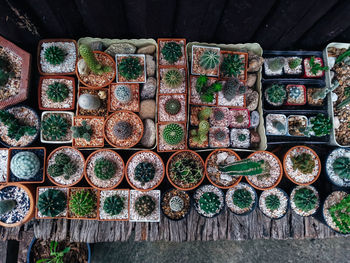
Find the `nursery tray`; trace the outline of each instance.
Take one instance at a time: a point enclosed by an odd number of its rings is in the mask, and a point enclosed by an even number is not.
[[[229,51],[237,51],[252,52],[257,55],[262,56],[263,52],[261,46],[257,43],[232,44],[221,44],[209,43],[191,42],[186,45],[187,54],[187,60],[189,64],[188,69],[188,73],[190,77],[190,73],[192,54],[192,45],[202,45],[212,47],[219,47],[222,49]],[[251,149],[233,148],[229,147],[227,148],[237,151],[242,151],[251,152],[257,150],[266,150],[267,146],[267,141],[265,133],[264,121],[263,114],[262,105],[261,78],[261,69],[257,72],[256,89],[259,94],[259,101],[258,106],[256,110],[259,112],[260,120],[259,127],[258,125],[257,131],[260,136],[261,140],[259,147],[253,150]],[[187,107],[188,113],[187,124],[187,133],[189,132],[190,122],[190,106]],[[211,151],[218,148],[211,148],[199,149],[193,148],[198,152]],[[190,101],[190,96],[188,96],[188,106]],[[189,76],[188,81],[191,80]],[[190,85],[189,81],[187,85]]]
[[[157,85],[158,77],[158,47],[157,42],[153,39],[117,39],[99,38],[85,37],[81,38],[77,41],[78,47],[82,44],[88,45],[93,42],[97,41],[101,41],[106,47],[112,44],[121,43],[128,43],[133,45],[138,48],[152,44],[156,46],[155,54],[156,58],[156,74],[154,78],[156,79],[156,92],[155,97],[156,105],[158,104],[158,83]],[[154,120],[156,132],[156,139],[155,143],[153,147],[149,148],[142,147],[139,142],[135,147],[127,148],[128,149],[116,148],[111,146],[105,142],[105,147],[103,147],[107,149],[126,150],[133,150],[137,151],[142,150],[152,150],[156,149],[158,143],[157,128],[157,120],[158,114],[156,106],[155,117]],[[88,148],[81,148],[77,147],[81,150],[94,150],[101,149],[96,147]],[[80,87],[80,81],[77,86]],[[113,112],[108,112],[109,114]]]

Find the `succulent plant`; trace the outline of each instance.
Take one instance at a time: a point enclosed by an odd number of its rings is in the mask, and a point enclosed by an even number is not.
[[[208,120],[212,113],[212,109],[209,107],[204,107],[199,111],[198,115],[198,119],[201,121],[202,120]]]
[[[324,114],[317,114],[317,116],[315,117],[310,118],[311,127],[310,129],[314,134],[315,136],[320,137],[330,134],[331,128],[332,128],[332,124],[330,118],[325,116]]]
[[[214,135],[214,139],[217,141],[224,141],[226,138],[226,134],[223,130],[219,130],[215,132]]]
[[[180,212],[184,207],[184,201],[181,197],[177,196],[173,196],[169,201],[169,206],[172,211],[176,212]]]
[[[57,46],[53,45],[45,49],[44,54],[44,56],[47,62],[48,62],[52,65],[57,65],[62,64],[65,59],[66,55],[67,55],[65,51],[61,48]]]
[[[15,75],[11,67],[11,65],[9,61],[6,57],[0,56],[0,86],[5,86],[8,82],[10,78],[15,76]]]
[[[143,195],[139,197],[138,197],[135,202],[135,210],[140,216],[145,217],[151,214],[152,214],[156,207],[156,203],[154,199],[149,195]]]
[[[42,128],[43,135],[45,135],[48,139],[53,141],[56,140],[60,140],[65,137],[68,132],[68,123],[66,119],[60,115],[56,114],[50,114],[47,118],[42,121],[41,130]]]
[[[39,171],[40,169],[40,161],[38,157],[35,153],[28,151],[23,151],[16,153],[12,158],[10,164],[10,169],[14,176],[18,178],[23,180],[27,180],[34,177]]]
[[[212,103],[214,99],[214,94],[222,90],[222,84],[219,82],[215,82],[210,85],[208,85],[208,77],[204,75],[202,75],[198,77],[196,83],[196,90],[200,96],[201,101],[207,103]]]
[[[235,118],[235,122],[238,123],[243,123],[244,119],[244,116],[241,114],[237,115]]]
[[[238,135],[238,140],[241,142],[245,141],[247,138],[248,137],[244,134],[242,133]]]
[[[341,109],[346,106],[350,103],[350,96],[348,97],[346,97],[343,101],[339,103],[336,107],[337,110]]]
[[[205,51],[204,51],[199,60],[199,66],[207,70],[216,68],[220,61],[220,56],[218,53],[218,51],[209,49]]]
[[[43,216],[52,217],[56,217],[66,209],[66,196],[62,191],[55,189],[49,189],[39,195],[38,199],[38,203],[37,205],[38,209]]]
[[[174,89],[180,87],[183,82],[183,76],[179,69],[174,68],[170,68],[165,72],[164,77],[163,79],[166,86]]]
[[[190,157],[188,158],[181,158],[173,163],[170,168],[171,179],[175,182],[177,181],[182,183],[185,184],[195,184],[199,182],[202,177],[203,173],[202,168],[200,164],[196,159]]]
[[[113,133],[116,138],[120,140],[127,140],[131,136],[133,131],[133,127],[131,123],[127,121],[118,121],[113,127]]]
[[[71,129],[73,133],[73,138],[82,138],[89,142],[91,141],[91,137],[93,133],[92,126],[87,124],[87,121],[85,120],[83,120],[81,126],[72,126]]]
[[[335,224],[339,230],[340,233],[346,234],[350,233],[350,196],[348,193],[341,201],[333,205],[329,208],[329,212],[332,218],[332,220]]]
[[[85,110],[95,110],[99,109],[101,105],[101,101],[98,95],[91,94],[87,93],[83,94],[81,94],[78,99],[78,103],[79,107]]]
[[[327,67],[323,67],[322,68],[321,63],[315,61],[315,57],[313,56],[312,56],[309,61],[310,71],[312,75],[318,75],[316,74],[320,71],[324,71],[330,69]]]
[[[17,204],[16,200],[0,200],[0,215],[3,215],[11,211],[15,208]]]
[[[48,85],[48,88],[46,92],[48,98],[54,102],[61,102],[65,100],[68,96],[69,94],[69,90],[66,84],[61,82],[56,81],[52,84]]]
[[[306,187],[303,187],[295,190],[294,199],[294,203],[297,208],[305,212],[307,212],[315,208],[318,202],[318,198],[314,191]]]
[[[245,94],[247,90],[247,88],[243,85],[241,83],[238,79],[239,78],[229,78],[224,86],[222,90],[224,98],[228,101],[230,101],[236,97],[236,96]]]
[[[76,216],[81,217],[86,217],[93,213],[96,208],[96,199],[97,201],[96,194],[92,191],[94,190],[86,189],[80,189],[73,192],[70,197],[69,204],[69,208],[72,213]]]
[[[315,162],[312,155],[308,153],[300,153],[302,154],[298,154],[291,157],[292,165],[294,170],[298,170],[304,174],[311,174],[315,166]]]
[[[56,154],[55,159],[55,163],[48,166],[48,174],[52,177],[64,176],[64,179],[68,180],[69,178],[77,172],[78,166],[73,162],[69,156],[64,153],[60,152]]]
[[[297,68],[297,67],[301,65],[302,59],[300,58],[294,58],[289,60],[288,59],[288,64],[290,69],[292,69],[292,70]]]
[[[278,196],[274,194],[269,194],[271,195],[266,196],[265,200],[265,204],[267,208],[273,211],[276,210],[280,207],[280,200]]]
[[[170,115],[176,115],[180,112],[181,108],[181,102],[177,99],[173,98],[166,100],[164,107],[166,113]]]
[[[161,51],[162,54],[164,58],[168,63],[173,64],[179,60],[183,55],[181,47],[181,45],[175,42],[166,42],[163,47]]]
[[[132,98],[132,92],[129,86],[123,85],[119,86],[118,85],[114,91],[114,95],[119,102],[124,103],[128,103]]]
[[[116,171],[116,166],[114,162],[103,157],[96,160],[94,166],[94,173],[96,177],[102,180],[108,180],[112,178],[115,175]]]
[[[200,209],[204,211],[207,214],[212,214],[217,213],[220,208],[221,203],[218,195],[212,192],[206,192],[202,194],[198,201]]]
[[[350,158],[348,157],[343,156],[341,157],[337,157],[339,158],[335,159],[332,165],[332,167],[334,171],[334,173],[342,179],[345,180],[350,180]]]
[[[123,210],[125,206],[125,198],[120,196],[121,195],[115,194],[117,195],[110,196],[105,199],[103,206],[103,210],[108,214],[112,216],[115,216],[121,213]]]
[[[142,72],[142,66],[138,57],[131,56],[127,56],[129,57],[122,58],[118,66],[118,68],[119,74],[127,80],[135,80],[141,76]]]
[[[48,173],[51,177],[55,177],[62,176],[64,174],[63,171],[63,165],[60,165],[56,163],[51,165],[48,168]]]
[[[184,137],[184,131],[183,127],[176,123],[171,123],[166,125],[163,131],[163,133],[162,135],[165,142],[170,145],[177,145],[183,141]]]
[[[312,94],[312,99],[317,100],[321,99],[325,99],[328,93],[332,92],[334,90],[339,87],[339,82],[336,80],[334,80],[331,84],[330,86],[326,86],[326,87],[320,89]]]
[[[273,120],[272,122],[272,126],[279,132],[281,133],[285,133],[286,129],[286,127],[282,122],[277,120]]]
[[[268,62],[266,62],[269,69],[270,70],[274,72],[280,71],[284,66],[285,64],[285,58],[281,57],[274,57],[276,58],[271,58],[266,61]]]
[[[95,56],[95,55],[89,46],[83,44],[79,46],[79,52],[82,57],[86,63],[89,69],[94,73],[100,75],[104,73],[110,72],[113,69],[109,66],[106,66],[99,63]]]
[[[213,119],[216,121],[220,121],[224,119],[225,119],[225,114],[221,109],[217,108],[213,110]]]
[[[245,64],[244,63],[244,59],[242,59],[239,55],[235,54],[228,54],[228,55],[224,57],[223,61],[220,68],[220,73],[225,77],[239,77],[239,76],[244,69]]]
[[[71,161],[69,162],[63,166],[63,171],[65,180],[66,179],[68,179],[77,172],[78,167],[77,166],[74,162]]]
[[[300,89],[297,86],[293,86],[289,88],[288,93],[289,93],[289,97],[295,99],[299,98],[302,93]]]
[[[242,188],[240,189],[235,190],[232,196],[232,198],[233,204],[242,209],[249,208],[253,201],[252,194],[247,190]]]
[[[275,106],[279,106],[283,104],[286,98],[287,94],[285,87],[282,85],[277,84],[273,84],[265,90],[265,95],[267,102]]]
[[[199,111],[198,116],[199,122],[198,129],[195,129],[191,130],[191,138],[192,138],[194,142],[201,144],[208,140],[208,134],[210,127],[208,120],[212,113],[212,109],[208,107],[204,107],[203,109]]]
[[[155,176],[156,171],[154,166],[152,163],[148,162],[141,162],[135,167],[134,176],[135,180],[136,180],[142,183],[140,184],[143,185],[146,183],[152,181]]]
[[[228,164],[219,165],[219,171],[223,172],[231,176],[260,176],[269,173],[269,164],[263,160],[255,161],[254,161],[250,159],[246,159],[238,161]]]
[[[55,163],[61,166],[63,166],[67,163],[71,161],[71,158],[66,154],[62,152],[60,152],[56,154],[55,159]]]

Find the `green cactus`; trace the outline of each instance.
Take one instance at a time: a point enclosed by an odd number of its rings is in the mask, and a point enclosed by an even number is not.
[[[273,84],[265,90],[265,95],[267,102],[275,106],[279,106],[283,104],[287,96],[287,93],[285,87],[282,85],[277,84]]]
[[[288,64],[290,69],[292,69],[292,70],[297,68],[297,67],[301,65],[302,59],[300,58],[294,58],[289,60],[288,59]]]
[[[133,127],[132,124],[127,121],[118,121],[113,127],[113,133],[116,138],[120,140],[127,140],[131,136],[133,131]]]
[[[9,60],[5,57],[0,56],[0,87],[3,86],[5,86],[8,82],[10,78],[15,76],[15,74],[12,69]]]
[[[214,138],[216,141],[220,141],[220,142],[225,140],[226,138],[226,134],[223,130],[219,130],[214,133]]]
[[[209,50],[204,51],[199,60],[199,65],[206,70],[212,69],[216,68],[220,61],[220,55],[219,55],[217,50],[213,50],[209,49]]]
[[[78,168],[76,164],[72,161],[70,157],[64,153],[61,152],[56,154],[55,159],[55,163],[50,165],[48,168],[48,174],[52,177],[64,176],[64,179],[68,180],[70,177],[76,173]]]
[[[295,189],[294,199],[294,203],[297,208],[305,212],[307,212],[313,209],[317,206],[318,202],[318,198],[316,194],[310,189],[306,187],[303,187],[296,190]]]
[[[269,69],[270,70],[274,72],[281,71],[285,64],[285,58],[281,57],[274,57],[276,58],[271,58],[266,61],[268,62],[266,62]]]
[[[112,178],[115,175],[116,171],[116,165],[113,161],[106,159],[102,157],[96,160],[94,166],[94,173],[96,177],[102,180],[108,180]]]
[[[177,145],[183,141],[184,137],[184,131],[183,127],[176,123],[170,123],[165,126],[162,136],[165,142],[170,145]]]
[[[0,200],[0,215],[3,215],[11,211],[15,208],[17,204],[16,200]]]
[[[51,177],[55,177],[62,176],[64,174],[63,171],[63,166],[56,163],[51,165],[48,168],[48,173]]]
[[[23,151],[14,155],[11,160],[10,165],[10,169],[14,176],[15,176],[20,179],[25,180],[32,178],[39,172],[40,168],[40,161],[38,157],[35,153],[28,151]]]
[[[208,107],[204,107],[199,111],[198,115],[198,119],[201,121],[204,120],[208,120],[210,117],[212,112],[212,108]]]
[[[76,164],[75,163],[71,161],[72,162],[69,162],[63,166],[64,179],[65,178],[67,180],[76,173],[78,168]]]
[[[91,137],[93,133],[92,126],[87,124],[87,121],[85,120],[83,120],[81,126],[72,126],[71,129],[73,134],[73,138],[82,138],[89,142],[91,141]]]
[[[293,87],[289,87],[288,93],[290,98],[296,99],[299,98],[302,93],[300,89],[301,88],[299,88],[296,86],[291,86]]]
[[[240,189],[235,190],[232,196],[232,198],[233,204],[241,209],[244,209],[249,208],[253,201],[252,194],[247,190],[242,188]]]
[[[114,95],[119,102],[123,103],[127,103],[131,101],[132,97],[132,92],[129,86],[123,85],[121,86],[117,86],[115,90],[114,91]]]
[[[247,138],[247,136],[246,135],[241,133],[241,134],[238,135],[238,140],[241,142],[245,141]]]
[[[315,136],[320,137],[330,134],[331,128],[332,128],[332,124],[330,118],[325,116],[324,114],[317,114],[317,116],[312,118],[310,118],[310,122],[312,126],[311,126],[310,130],[314,133]]]
[[[122,58],[118,66],[118,68],[119,74],[127,80],[129,81],[131,80],[135,80],[141,76],[143,71],[143,68],[138,57],[131,56],[127,56],[129,57]]]
[[[345,180],[350,180],[350,159],[349,157],[341,156],[343,157],[339,157],[333,162],[332,167],[334,171],[334,173],[342,179]]]
[[[96,194],[92,191],[94,190],[86,189],[80,189],[73,192],[70,197],[69,204],[69,208],[70,210],[73,214],[74,215],[78,217],[87,217],[93,213],[95,211],[97,203],[97,199]]]
[[[240,114],[235,117],[235,121],[238,123],[243,123],[244,119],[244,116],[241,114]]]
[[[217,213],[220,208],[221,204],[220,200],[218,195],[212,192],[206,192],[202,194],[198,201],[200,209],[204,211],[206,215],[207,214],[213,214]]]
[[[220,68],[220,73],[225,77],[239,77],[239,76],[244,69],[245,65],[244,63],[244,59],[242,58],[237,54],[228,54],[228,55],[224,57],[223,61]]]
[[[226,82],[226,84],[224,85],[222,90],[224,98],[228,101],[230,101],[236,97],[236,96],[243,95],[247,92],[247,90],[246,86],[242,85],[240,81],[236,78],[229,78]]]
[[[103,206],[103,210],[108,214],[112,216],[114,216],[118,215],[122,212],[125,207],[125,198],[120,196],[121,195],[115,194],[117,195],[110,196],[105,199]]]
[[[143,185],[146,183],[152,181],[155,176],[156,171],[154,166],[152,163],[148,162],[141,162],[135,167],[134,176],[135,180],[136,180],[142,183],[140,184]]]
[[[105,66],[99,63],[96,58],[95,55],[89,46],[83,44],[79,46],[79,52],[82,57],[91,71],[96,74],[100,75],[104,73],[110,72],[113,69],[109,66]]]
[[[176,115],[180,112],[181,108],[181,102],[177,99],[171,98],[166,101],[164,107],[166,113],[170,115]]]
[[[312,75],[318,75],[316,74],[320,71],[324,71],[330,69],[327,67],[322,67],[320,63],[315,61],[315,57],[313,56],[312,56],[309,61],[310,71]]]
[[[280,206],[280,200],[278,196],[274,194],[269,194],[271,195],[266,196],[265,200],[265,204],[268,209],[273,211],[278,209]]]
[[[163,47],[161,51],[161,53],[166,61],[171,64],[173,64],[177,62],[183,55],[181,45],[175,42],[166,42]]]
[[[219,171],[223,172],[231,176],[262,176],[269,173],[270,168],[268,162],[263,161],[265,160],[254,161],[250,159],[245,159],[243,160],[237,161],[233,163],[219,165]]]
[[[214,94],[222,90],[222,85],[221,83],[216,81],[210,85],[208,85],[208,80],[207,76],[203,75],[202,75],[198,77],[196,83],[196,90],[200,96],[201,101],[205,103],[212,103],[214,99]]]
[[[56,217],[66,209],[66,196],[62,191],[54,189],[49,189],[39,195],[38,199],[38,203],[37,205],[38,209],[43,216],[52,217]]]
[[[344,198],[337,203],[333,205],[328,209],[333,221],[339,230],[339,232],[345,234],[349,234],[350,232],[350,196],[348,193]]]
[[[47,62],[48,62],[52,65],[57,65],[62,64],[65,59],[66,55],[67,55],[65,51],[61,48],[53,45],[45,49],[44,54],[44,56]]]
[[[184,184],[197,184],[203,176],[201,164],[196,160],[192,158],[180,158],[180,159],[176,161],[171,165],[170,170],[171,178],[174,182],[178,181]]]
[[[292,165],[292,166],[294,170],[298,170],[304,174],[308,174],[312,173],[312,172],[315,167],[315,162],[312,155],[308,153],[302,153],[291,157]]]
[[[335,107],[337,108],[335,109],[339,110],[346,106],[350,103],[350,96],[348,97],[347,97]]]
[[[68,132],[69,125],[66,119],[63,117],[57,114],[50,114],[47,118],[42,121],[42,125],[41,126],[44,137],[45,135],[50,141],[60,140],[66,136]]]
[[[212,113],[212,109],[208,107],[204,107],[198,114],[198,118],[200,122],[199,121],[198,129],[195,129],[191,130],[191,136],[194,142],[201,144],[207,141],[209,129],[210,129],[210,125],[208,121],[207,121],[211,115]]]
[[[69,94],[69,90],[66,84],[61,82],[55,81],[54,83],[49,85],[47,90],[46,93],[49,99],[53,101],[54,102],[61,102],[65,100],[68,96]]]
[[[62,152],[60,152],[56,154],[55,159],[55,163],[61,166],[63,166],[67,163],[71,161],[71,158],[66,154]]]
[[[179,69],[174,68],[170,68],[172,69],[169,69],[165,72],[164,77],[163,79],[166,86],[171,88],[175,89],[182,85],[183,81],[183,76]]]
[[[145,217],[153,213],[153,212],[156,208],[156,203],[154,199],[149,195],[145,195],[138,197],[135,202],[135,210],[140,216]]]

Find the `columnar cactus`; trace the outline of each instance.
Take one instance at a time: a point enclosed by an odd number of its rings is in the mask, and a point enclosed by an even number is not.
[[[79,46],[79,52],[82,57],[86,63],[87,65],[93,73],[100,75],[104,73],[109,72],[111,71],[111,67],[100,64],[95,57],[95,55],[90,48],[86,45],[83,44]]]
[[[239,161],[225,165],[220,165],[219,168],[220,171],[232,176],[255,176],[262,175],[268,173],[269,170],[268,163],[263,160],[255,161],[254,161],[250,159],[246,159]]]
[[[62,191],[55,189],[49,189],[39,195],[38,202],[37,207],[38,205],[38,209],[42,215],[49,217],[56,217],[66,209],[67,199],[66,201],[66,196]]]
[[[86,93],[80,95],[78,101],[79,107],[85,110],[95,110],[99,109],[101,105],[101,101],[99,97],[99,96],[91,94]]]
[[[16,154],[12,157],[10,165],[10,169],[14,176],[18,178],[23,180],[27,180],[32,178],[37,174],[40,169],[40,161],[38,157],[35,153],[28,151],[23,151]]]

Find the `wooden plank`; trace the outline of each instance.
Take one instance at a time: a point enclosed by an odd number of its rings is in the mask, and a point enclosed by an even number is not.
[[[6,263],[7,254],[8,242],[9,241],[0,241],[0,263]]]
[[[24,263],[28,262],[26,260],[27,256],[28,248],[31,242],[34,237],[34,233],[33,231],[29,231],[24,233],[22,238],[20,242],[19,241],[18,258],[17,262],[20,263]]]

